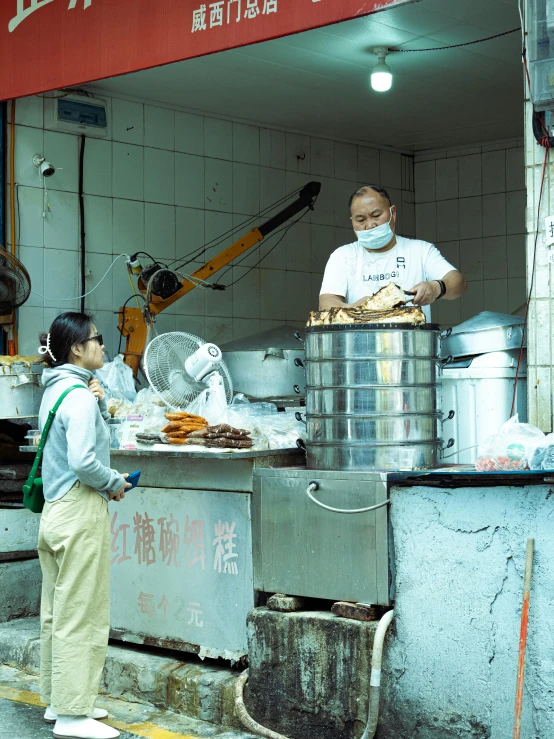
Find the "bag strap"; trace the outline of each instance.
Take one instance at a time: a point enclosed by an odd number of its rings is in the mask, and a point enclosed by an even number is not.
[[[75,389],[82,389],[86,387],[83,385],[74,385],[64,391],[57,401],[53,408],[49,412],[48,417],[42,432],[41,437],[32,468],[30,474],[30,479],[34,479],[42,458],[43,451],[51,425],[60,406],[63,401],[68,394]]]

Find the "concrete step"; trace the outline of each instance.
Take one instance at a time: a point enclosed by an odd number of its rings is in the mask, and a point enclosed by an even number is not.
[[[148,704],[140,703],[131,703],[105,696],[100,696],[97,704],[109,712],[108,724],[117,728],[121,733],[121,739],[138,739],[148,737],[152,739],[256,739],[255,737],[242,731],[213,725],[169,711],[158,709]],[[43,721],[44,707],[40,700],[38,678],[15,668],[0,666],[0,739],[47,739],[52,736],[52,727]]]
[[[240,672],[225,667],[202,663],[200,659],[191,655],[190,660],[164,656],[150,651],[145,647],[138,648],[130,645],[116,645],[112,643],[108,648],[106,663],[100,691],[112,697],[170,711],[219,726],[241,729],[241,724],[235,715],[234,702],[234,685]],[[0,624],[0,664],[19,669],[33,675],[38,675],[40,663],[39,618],[24,618]]]

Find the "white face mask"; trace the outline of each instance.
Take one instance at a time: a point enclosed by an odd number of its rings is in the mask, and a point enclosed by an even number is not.
[[[389,221],[386,223],[368,230],[356,231],[356,235],[359,242],[365,249],[376,250],[382,248],[388,244],[392,239],[394,235],[390,225],[392,218],[392,207],[390,210],[391,215]]]

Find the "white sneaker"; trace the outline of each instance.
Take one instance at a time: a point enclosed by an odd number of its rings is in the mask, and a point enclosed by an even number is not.
[[[108,718],[108,711],[104,709],[94,707],[92,713],[86,715],[90,718],[98,720]],[[47,706],[44,716],[45,723],[55,723],[59,715],[51,709],[51,706]]]
[[[56,723],[53,730],[53,736],[57,739],[115,739],[120,736],[120,732],[113,728],[88,717],[58,716]]]

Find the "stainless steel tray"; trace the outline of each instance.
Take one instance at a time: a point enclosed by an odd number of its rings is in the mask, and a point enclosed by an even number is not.
[[[384,443],[393,444],[409,442],[431,441],[439,442],[439,414],[405,414],[395,415],[364,417],[357,416],[307,417],[307,438],[310,443],[318,442],[345,445],[360,443],[365,444]]]
[[[307,468],[313,470],[369,471],[378,470],[425,469],[436,467],[440,443],[429,442],[416,444],[398,445],[352,445],[346,446],[312,443],[307,445]]]
[[[309,415],[360,415],[409,412],[416,413],[435,413],[438,409],[437,393],[435,386],[414,386],[402,387],[378,386],[372,387],[338,388],[310,388],[306,398],[306,410]]]
[[[307,360],[344,359],[354,359],[371,357],[432,358],[438,358],[440,353],[439,346],[439,331],[368,330],[364,331],[351,330],[335,332],[308,333],[306,337],[305,351]]]
[[[306,362],[306,371],[307,385],[310,389],[320,387],[335,387],[369,385],[391,385],[395,386],[414,385],[434,385],[439,375],[439,361],[430,359],[386,359],[369,357],[363,360],[346,360],[339,362],[334,360],[312,361]]]

